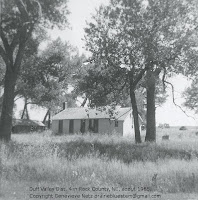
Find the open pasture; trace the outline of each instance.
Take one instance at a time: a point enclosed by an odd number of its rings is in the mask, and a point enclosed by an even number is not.
[[[56,193],[61,196],[42,196],[46,199],[66,199],[65,195],[80,195],[80,197],[70,196],[67,199],[88,199],[88,196],[81,196],[83,192],[78,190],[70,190],[69,188],[77,188],[82,187],[93,188],[110,188],[111,192],[94,191],[91,190],[84,193],[86,195],[105,194],[122,195],[137,195],[133,198],[145,199],[145,197],[137,196],[141,194],[148,195],[148,194],[161,195],[161,197],[154,197],[158,199],[197,199],[198,193],[198,136],[195,134],[197,129],[192,127],[184,131],[179,131],[179,127],[163,129],[157,128],[157,144],[152,144],[144,143],[135,145],[133,137],[125,138],[114,135],[87,134],[83,135],[53,136],[50,132],[26,134],[17,134],[12,136],[12,142],[7,146],[1,143],[1,158],[0,162],[1,174],[1,184],[0,199],[12,200],[17,199],[23,200],[30,199],[38,199],[38,197],[29,195],[47,195]],[[63,188],[67,191],[50,192],[48,191],[30,191],[37,187]],[[162,136],[169,133],[170,139],[162,141]],[[121,191],[125,188],[133,188],[137,189],[133,191]],[[138,188],[145,188],[150,191],[137,191]],[[115,196],[111,199],[124,199]],[[112,187],[118,189],[118,191],[112,191]],[[102,197],[99,199],[110,199],[106,197]],[[142,138],[144,138],[144,132],[142,132]],[[150,196],[149,200],[155,198]]]

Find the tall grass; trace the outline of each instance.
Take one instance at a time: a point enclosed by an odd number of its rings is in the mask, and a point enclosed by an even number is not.
[[[94,157],[87,157],[79,158],[76,160],[71,161],[51,155],[50,157],[33,159],[28,161],[22,160],[4,160],[2,167],[2,179],[4,180],[18,182],[29,182],[40,183],[45,182],[50,183],[65,184],[71,186],[102,186],[100,187],[108,186],[127,187],[138,186],[136,187],[142,186],[151,188],[151,190],[155,190],[161,192],[194,192],[198,191],[198,169],[197,171],[198,161],[194,159],[189,161],[172,159],[166,160],[160,160],[154,163],[149,161],[145,162],[135,162],[128,165],[116,160],[108,161]],[[155,174],[157,175],[155,182],[152,179]]]
[[[125,138],[118,137],[105,135],[99,137],[99,136],[92,135],[84,135],[53,137],[46,139],[42,139],[46,137],[40,136],[40,140],[37,140],[38,135],[35,135],[36,140],[33,139],[33,134],[30,138],[29,142],[25,141],[25,142],[15,140],[9,144],[9,148],[8,154],[16,158],[23,158],[27,160],[34,158],[47,157],[55,153],[58,157],[70,160],[74,160],[91,155],[97,158],[104,158],[109,161],[113,160],[117,160],[123,162],[127,164],[131,163],[135,161],[144,161],[142,162],[151,161],[155,162],[160,159],[165,159],[169,158],[174,159],[183,159],[188,160],[198,157],[198,148],[192,149],[188,148],[184,145],[176,144],[175,142],[171,143],[151,144],[148,143],[136,144]]]
[[[144,143],[138,145],[133,142],[131,138],[126,138],[110,135],[93,135],[89,134],[83,135],[61,136],[54,136],[47,132],[42,134],[18,135],[14,135],[12,141],[8,144],[0,143],[0,170],[1,186],[5,192],[8,185],[16,183],[20,186],[32,186],[32,184],[40,184],[44,183],[50,185],[85,186],[100,186],[121,187],[142,186],[149,187],[152,191],[156,191],[164,193],[169,192],[175,193],[180,192],[198,192],[198,147],[190,148],[190,145],[183,141],[162,142],[155,144]],[[195,144],[197,141],[193,139],[192,144]],[[22,189],[15,189],[17,191]]]

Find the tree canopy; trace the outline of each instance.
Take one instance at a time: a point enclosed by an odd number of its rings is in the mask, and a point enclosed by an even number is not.
[[[63,27],[67,26],[67,16],[68,12],[67,5],[67,0],[53,0],[55,1],[47,0],[43,1],[31,0],[7,0],[5,1],[1,1],[2,6],[1,7],[0,38],[1,38],[0,45],[0,54],[5,64],[6,68],[4,82],[4,91],[0,124],[0,138],[4,140],[10,140],[11,135],[12,119],[12,115],[14,103],[15,91],[15,86],[21,69],[21,65],[23,61],[25,52],[28,51],[27,46],[29,39],[35,35],[38,27],[51,27],[55,26],[59,27]]]
[[[68,85],[71,81],[72,75],[79,66],[81,66],[81,62],[80,57],[77,50],[66,43],[64,44],[60,39],[56,39],[58,40],[52,42],[47,46],[45,50],[38,55],[34,56],[25,63],[22,66],[21,74],[18,80],[17,85],[16,94],[24,97],[29,100],[28,103],[34,104],[48,108],[52,108],[56,109],[58,105],[63,102],[66,95],[65,94],[68,88]]]
[[[150,128],[148,132],[148,140],[155,140],[155,105],[156,81],[159,77],[159,73],[163,73],[162,77],[164,85],[167,76],[174,72],[180,72],[176,67],[175,62],[179,63],[180,56],[189,48],[188,39],[196,29],[196,25],[197,19],[194,1],[187,1],[155,0],[141,1],[137,0],[133,1],[127,0],[111,0],[109,6],[101,6],[90,22],[85,30],[86,34],[85,38],[86,42],[87,50],[92,53],[89,61],[93,63],[92,69],[88,69],[87,75],[85,77],[86,82],[80,84],[91,100],[91,104],[105,104],[110,103],[106,100],[115,99],[118,101],[122,95],[123,91],[127,91],[130,95],[134,115],[137,121],[137,105],[134,92],[139,86],[140,80],[145,76],[147,92],[147,114]],[[138,136],[138,122],[135,123],[136,131]],[[136,139],[140,142],[139,135]]]

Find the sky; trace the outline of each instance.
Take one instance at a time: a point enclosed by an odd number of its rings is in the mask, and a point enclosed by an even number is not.
[[[68,17],[71,28],[72,29],[67,29],[63,31],[55,30],[51,31],[50,35],[53,39],[57,39],[55,38],[59,37],[63,40],[69,41],[74,46],[78,47],[80,53],[84,53],[85,52],[83,39],[84,37],[84,29],[86,26],[86,21],[90,21],[91,19],[91,15],[95,13],[95,9],[97,9],[101,4],[106,5],[108,4],[109,0],[69,0],[68,8],[71,13]]]
[[[174,95],[176,104],[182,107],[182,110],[178,107],[174,105],[173,100],[172,93],[172,89],[169,87],[167,91],[168,95],[169,95],[166,102],[160,107],[159,106],[156,110],[156,119],[157,123],[168,123],[173,126],[183,126],[181,125],[190,126],[197,126],[198,124],[198,116],[192,111],[187,109],[183,106],[181,105],[184,103],[184,99],[182,96],[182,92],[189,87],[191,82],[181,75],[177,75],[179,76],[174,77],[169,80],[174,86]],[[182,111],[183,109],[186,113],[186,114]]]
[[[71,44],[79,49],[80,54],[87,53],[84,48],[84,43],[83,39],[84,35],[84,29],[86,26],[86,21],[91,21],[91,14],[94,14],[96,8],[98,8],[101,3],[107,5],[110,0],[70,0],[68,6],[71,13],[68,17],[71,29],[61,30],[63,31],[57,30],[53,30],[49,32],[50,36],[54,40],[59,37],[64,41],[68,41]],[[172,100],[171,89],[169,89],[168,92],[169,96],[166,102],[163,106],[156,108],[156,120],[157,124],[162,123],[167,123],[171,126],[183,126],[181,125],[190,126],[198,126],[198,116],[194,116],[194,112],[190,111],[186,111],[187,114],[194,117],[195,119],[188,117],[177,107],[173,104]],[[181,76],[177,76],[172,78],[171,78],[170,82],[174,85],[175,93],[175,100],[180,106],[184,101],[181,96],[182,92],[191,84],[185,77]],[[45,109],[31,109],[30,115],[31,119],[38,120],[43,120],[45,113]],[[19,117],[19,110],[23,110],[23,101],[18,99],[17,106],[17,112],[16,117]],[[182,109],[186,110],[185,108]]]

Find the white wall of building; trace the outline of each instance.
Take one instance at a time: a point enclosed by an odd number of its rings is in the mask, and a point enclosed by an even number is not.
[[[117,133],[121,135],[123,134],[123,121],[118,121],[118,127],[115,127],[115,120],[103,119],[99,119],[99,133],[105,133],[109,134],[113,133]]]
[[[77,119],[75,119],[74,122],[74,133],[79,133],[80,132],[81,124],[81,120]],[[67,133],[69,133],[69,120],[67,120],[68,125],[67,128]],[[65,129],[64,128],[64,130],[65,130]]]
[[[123,123],[123,136],[129,136],[130,134],[130,136],[134,134],[134,125],[132,119],[132,113],[130,113],[125,119]]]
[[[123,121],[118,121],[118,127],[115,127],[115,120],[103,119],[98,119],[98,133],[106,133],[108,134],[113,133],[117,133],[121,135],[123,135]],[[80,132],[81,124],[81,120],[79,119],[75,119],[74,122],[74,133],[78,133]],[[59,130],[59,120],[53,120],[52,123],[52,129],[53,133],[57,134]],[[63,120],[63,134],[70,134],[69,131],[69,121],[71,120]],[[87,118],[85,121],[85,132],[88,132],[89,126],[89,121]]]
[[[51,129],[52,127],[52,132],[56,134],[58,133],[59,121],[60,120],[52,120],[52,125]]]

